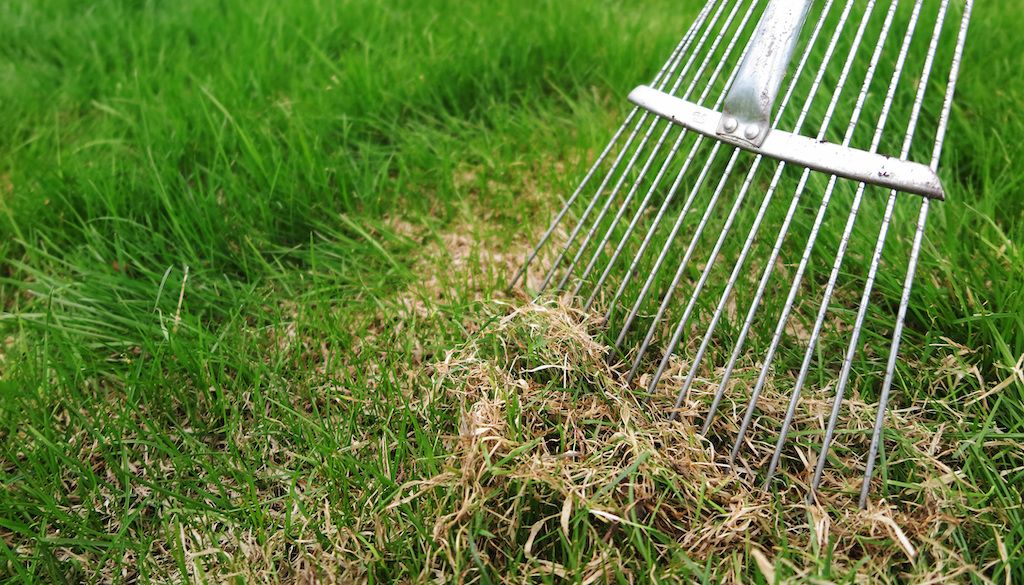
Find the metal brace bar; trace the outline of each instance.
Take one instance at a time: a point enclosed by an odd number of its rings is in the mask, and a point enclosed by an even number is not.
[[[630,93],[629,98],[631,102],[672,122],[709,137],[725,141],[755,153],[845,178],[940,200],[945,200],[944,191],[936,172],[927,165],[818,140],[797,134],[775,130],[767,134],[759,147],[752,145],[749,141],[718,133],[724,114],[675,97],[646,86],[639,86]]]

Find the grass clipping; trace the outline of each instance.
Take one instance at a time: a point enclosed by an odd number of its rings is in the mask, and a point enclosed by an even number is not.
[[[407,506],[434,511],[428,578],[470,580],[477,571],[515,581],[553,575],[589,583],[610,581],[624,575],[633,580],[679,576],[680,571],[721,580],[854,579],[886,580],[948,578],[973,568],[945,544],[971,520],[958,496],[964,481],[945,463],[954,449],[916,408],[890,412],[889,429],[899,429],[897,440],[887,440],[887,471],[902,479],[889,502],[875,500],[868,510],[857,510],[856,495],[869,433],[839,433],[832,449],[836,456],[816,504],[806,503],[807,485],[830,404],[826,394],[806,394],[796,415],[782,473],[769,492],[751,470],[764,469],[789,397],[767,386],[736,472],[723,463],[746,401],[740,382],[731,388],[707,437],[696,434],[715,386],[697,384],[677,421],[666,417],[674,399],[667,390],[648,402],[622,383],[619,371],[605,363],[606,349],[590,336],[588,317],[560,306],[531,304],[518,308],[503,306],[490,327],[432,367],[433,387],[411,407],[432,420],[459,420],[459,427],[449,429],[442,474],[404,484],[387,511],[400,517]],[[853,396],[843,409],[850,428],[869,429],[875,410]],[[458,410],[455,417],[436,417],[445,408]]]

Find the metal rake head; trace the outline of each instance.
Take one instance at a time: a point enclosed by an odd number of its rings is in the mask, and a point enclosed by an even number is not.
[[[730,466],[740,458],[765,385],[785,386],[790,398],[764,478],[770,482],[786,455],[786,441],[802,391],[810,384],[830,390],[832,405],[810,484],[810,498],[819,488],[846,393],[875,394],[877,407],[871,436],[860,493],[861,508],[866,504],[891,388],[901,366],[898,353],[930,203],[945,198],[937,173],[973,2],[968,0],[710,0],[650,85],[636,88],[629,97],[636,104],[511,281],[514,287],[541,253],[548,257],[537,294],[568,293],[587,310],[602,310],[617,358],[629,364],[628,380],[643,379],[650,394],[664,387],[666,371],[675,356],[686,365],[674,385],[676,413],[696,383],[713,386],[701,432],[706,434],[726,395],[746,383],[749,393],[729,457]],[[758,371],[748,382],[733,379],[741,366]]]

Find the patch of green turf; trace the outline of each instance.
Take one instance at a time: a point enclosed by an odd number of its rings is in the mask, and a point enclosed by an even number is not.
[[[429,389],[430,367],[487,323],[479,301],[500,295],[511,259],[543,227],[623,115],[627,90],[650,77],[697,11],[697,4],[571,1],[497,2],[207,2],[17,0],[0,5],[0,477],[0,574],[12,580],[46,582],[228,578],[217,572],[253,568],[252,578],[291,580],[325,569],[385,582],[421,577],[437,552],[430,510],[405,509],[399,526],[382,514],[404,484],[443,472],[449,453],[443,434],[458,425],[459,405],[439,400],[425,418],[405,408]],[[903,346],[923,352],[921,370],[905,369],[901,387],[913,389],[961,434],[964,474],[977,489],[968,506],[996,510],[995,536],[958,536],[957,552],[997,582],[1024,573],[1022,517],[1024,382],[1018,378],[1024,349],[1024,265],[1019,136],[1024,133],[1019,6],[1002,0],[977,5],[943,166],[950,201],[933,208]],[[700,575],[703,565],[638,530],[631,537],[648,566]],[[468,547],[461,573],[484,582],[503,576]],[[568,547],[564,561],[576,576],[590,560]],[[479,239],[488,248],[449,260]],[[970,426],[955,426],[966,411]]]

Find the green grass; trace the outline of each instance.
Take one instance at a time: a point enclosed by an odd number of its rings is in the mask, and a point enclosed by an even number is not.
[[[400,2],[202,2],[17,0],[0,4],[0,477],[0,576],[27,582],[205,579],[251,569],[258,580],[296,580],[309,566],[383,582],[431,578],[430,566],[483,582],[530,572],[486,563],[474,544],[491,537],[484,514],[471,519],[471,540],[448,559],[438,552],[434,507],[410,505],[388,513],[402,486],[446,471],[463,404],[444,397],[423,407],[434,365],[485,327],[513,262],[494,262],[494,254],[517,254],[547,221],[627,110],[623,95],[650,77],[698,10],[672,1]],[[952,539],[959,554],[996,582],[1024,575],[1024,456],[1024,386],[1019,369],[1024,347],[1024,203],[1019,136],[1024,134],[1022,65],[1024,12],[1014,1],[978,2],[942,168],[950,200],[933,208],[903,344],[925,367],[902,370],[903,400],[928,403],[936,421],[953,427],[963,475],[973,487],[963,510],[987,510],[1002,547],[987,533],[960,531]],[[655,533],[639,530],[611,543],[632,559],[635,575],[704,575],[706,560],[689,558]],[[544,542],[580,581],[590,558],[568,543]],[[450,260],[460,235],[487,248]],[[822,552],[814,571],[837,580]],[[979,402],[968,400],[1006,380],[996,393]],[[734,563],[755,566],[738,550]]]

